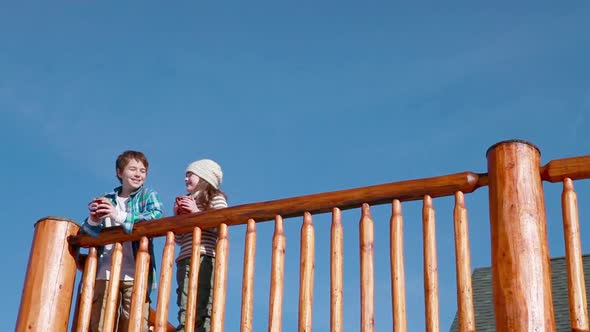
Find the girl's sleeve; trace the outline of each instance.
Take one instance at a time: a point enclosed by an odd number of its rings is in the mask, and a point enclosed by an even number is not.
[[[186,234],[176,234],[175,237],[175,241],[177,245],[181,245],[181,244],[186,236]]]
[[[210,206],[212,209],[216,209],[225,208],[228,206],[226,199],[223,195],[215,195],[211,201]]]

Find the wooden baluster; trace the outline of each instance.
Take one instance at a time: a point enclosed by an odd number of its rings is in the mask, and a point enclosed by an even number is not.
[[[80,308],[81,294],[82,280],[78,285],[78,291],[74,293],[75,301],[76,302],[72,302],[73,308],[73,318],[69,324],[70,325],[71,323],[71,327],[70,331],[72,332],[76,331],[78,324],[78,319],[80,315]],[[77,261],[77,268],[79,263]]]
[[[536,147],[524,141],[505,141],[492,146],[487,153],[490,208],[492,264],[492,273],[496,330],[520,332],[529,331],[556,331],[552,298],[550,264],[543,190],[540,174],[540,154]]]
[[[224,329],[224,320],[227,283],[228,258],[229,252],[228,226],[222,223],[219,227],[219,234],[216,249],[215,269],[214,274],[213,291],[213,298],[211,320],[211,332],[222,332]]]
[[[150,307],[149,309],[148,320],[148,325],[151,326],[155,326],[156,318],[156,310]],[[177,327],[178,326],[171,324],[173,323],[168,322],[167,325],[167,326],[164,331],[171,332],[175,332]],[[149,330],[150,332],[152,331],[150,330]]]
[[[68,237],[73,236],[78,232],[79,228],[76,224],[66,219],[56,219],[47,217],[36,223],[21,300],[19,312],[15,330],[32,332],[43,331],[66,331],[68,324],[76,274],[76,262],[75,257],[77,253],[67,242]],[[8,286],[17,287],[12,284]]]
[[[254,277],[255,267],[256,239],[256,223],[253,219],[249,219],[248,221],[245,241],[244,256],[244,262],[242,284],[242,298],[241,315],[240,332],[252,332],[253,312]]]
[[[460,191],[455,193],[454,221],[455,241],[456,267],[457,289],[458,313],[458,323],[459,331],[471,332],[475,331],[475,319],[471,276],[470,251],[469,239],[467,210],[465,206],[464,194]]]
[[[303,224],[301,230],[300,255],[300,272],[299,303],[299,317],[298,330],[301,332],[308,332],[312,331],[312,316],[313,294],[314,269],[315,261],[314,257],[315,253],[315,240],[314,227],[312,221],[311,213],[305,212]]]
[[[116,326],[115,326],[118,315],[119,303],[119,287],[123,256],[123,248],[122,243],[118,242],[113,245],[109,280],[107,284],[107,293],[105,309],[103,319],[103,331],[108,332],[116,331]]]
[[[90,247],[86,259],[82,281],[81,293],[80,294],[80,305],[78,314],[76,332],[85,332],[89,330],[90,324],[91,310],[94,291],[98,257],[97,254],[97,249],[94,247]]]
[[[198,284],[200,265],[200,257],[201,253],[200,249],[201,245],[201,238],[202,232],[199,227],[194,227],[192,234],[192,241],[189,280],[185,318],[185,332],[194,332],[197,306]]]
[[[144,310],[144,305],[146,302],[148,282],[148,276],[150,272],[150,254],[148,249],[149,241],[147,237],[142,237],[140,241],[139,248],[136,254],[136,260],[135,275],[133,287],[129,321],[129,332],[141,332],[144,324],[144,314],[148,314],[142,310]]]
[[[566,253],[568,284],[568,290],[570,317],[570,322],[572,331],[590,331],[587,307],[584,270],[582,258],[582,250],[580,234],[577,195],[575,191],[573,182],[569,177],[563,180],[562,207],[562,214],[563,218]]]
[[[361,299],[361,332],[370,332],[374,331],[374,227],[370,212],[370,206],[363,203],[361,219],[359,225],[360,251]]]
[[[277,215],[275,218],[275,228],[273,238],[272,253],[271,279],[269,305],[269,319],[268,332],[280,332],[282,329],[282,307],[284,284],[284,265],[286,246],[286,238],[284,234],[283,224],[283,220],[281,216]]]
[[[168,325],[168,314],[172,281],[172,276],[174,264],[175,248],[175,236],[173,232],[167,232],[165,245],[163,250],[158,295],[157,305],[156,309],[155,328],[155,332],[166,332]]]
[[[392,216],[390,220],[390,241],[391,245],[390,250],[391,259],[392,293],[393,321],[393,330],[397,332],[407,332],[405,285],[404,254],[403,245],[403,220],[402,209],[400,201],[396,199],[392,204]]]
[[[432,204],[432,198],[426,194],[423,200],[423,235],[424,257],[424,282],[425,298],[426,320],[426,331],[431,332],[438,332],[440,328],[439,325],[439,310],[438,287],[438,272],[436,242],[435,221],[435,211]]]
[[[330,298],[331,302],[330,323],[331,332],[338,332],[343,331],[343,230],[341,220],[341,211],[337,208],[333,208],[332,213],[331,236],[331,240],[330,244],[331,250],[331,266],[330,273],[331,287]]]

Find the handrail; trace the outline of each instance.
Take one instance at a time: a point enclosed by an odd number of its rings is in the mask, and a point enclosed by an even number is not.
[[[247,239],[255,238],[254,223],[275,220],[269,304],[269,330],[281,324],[284,281],[285,237],[282,218],[303,217],[300,270],[300,328],[311,325],[310,287],[313,283],[313,234],[312,214],[332,212],[330,285],[331,289],[331,326],[341,326],[342,269],[343,249],[340,210],[362,208],[359,230],[361,261],[361,325],[368,330],[374,330],[373,222],[369,213],[369,205],[391,204],[393,209],[390,224],[390,240],[393,318],[401,323],[395,329],[405,329],[405,296],[403,258],[403,220],[400,201],[423,200],[424,272],[427,326],[433,330],[439,329],[436,247],[432,198],[455,195],[454,221],[458,295],[459,309],[467,312],[459,315],[461,329],[476,325],[471,287],[460,280],[470,280],[469,249],[467,227],[467,213],[462,196],[484,186],[489,186],[489,192],[495,324],[498,330],[555,330],[555,317],[553,310],[543,186],[541,181],[563,182],[562,205],[566,251],[571,325],[572,330],[588,331],[588,325],[581,253],[579,247],[579,219],[576,194],[573,188],[573,181],[590,178],[590,155],[553,160],[541,166],[539,149],[525,141],[514,140],[497,143],[488,150],[488,174],[468,172],[281,199],[192,214],[164,218],[138,223],[131,234],[125,234],[121,227],[105,229],[97,238],[78,233],[79,229],[72,220],[48,217],[37,222],[17,325],[44,331],[49,326],[66,326],[69,318],[64,315],[55,315],[50,311],[70,305],[74,290],[78,247],[90,247],[91,256],[95,254],[94,246],[143,239],[143,259],[147,254],[145,243],[147,238],[193,232],[193,250],[198,249],[201,229],[220,226],[220,238],[217,249],[212,326],[223,328],[227,280],[228,226],[248,223]],[[254,264],[255,243],[245,240],[249,258],[244,258],[244,286],[253,282],[253,269],[245,268]],[[242,288],[242,326],[251,329],[251,294]],[[158,309],[158,320],[151,309],[150,322],[169,332],[176,328],[161,317],[167,317],[167,311]],[[87,277],[92,278],[91,265],[96,263],[94,255],[85,268]],[[50,289],[43,297],[25,290]],[[133,301],[135,316],[139,317],[140,301]],[[146,274],[145,264],[138,264],[135,269]],[[159,296],[158,301],[166,308],[167,298]],[[193,260],[197,265],[199,255],[193,252]],[[167,241],[168,250],[174,247],[173,241]],[[143,293],[146,282],[138,282]],[[197,268],[190,268],[195,279]],[[88,316],[89,309],[85,307],[82,311]],[[164,285],[159,291],[169,292]],[[170,258],[170,250],[162,256]],[[87,324],[87,316],[81,325]],[[140,300],[146,295],[138,294]]]
[[[395,182],[358,188],[295,197],[243,205],[203,212],[167,217],[155,220],[146,221],[136,224],[131,234],[126,234],[121,227],[115,227],[104,229],[98,237],[94,238],[86,234],[81,234],[69,238],[69,244],[82,247],[98,246],[118,242],[139,240],[142,236],[153,237],[163,236],[169,231],[179,234],[191,232],[193,228],[198,226],[204,229],[215,227],[223,223],[229,226],[233,225],[246,224],[249,218],[259,222],[273,220],[278,215],[287,218],[301,216],[306,212],[313,214],[329,212],[336,207],[342,210],[357,208],[363,204],[376,205],[390,203],[394,199],[401,201],[408,201],[421,199],[426,195],[433,197],[449,196],[458,191],[470,193],[483,186],[487,186],[487,175],[470,172],[462,172],[443,176]]]
[[[567,178],[574,180],[590,178],[590,154],[585,156],[573,157],[553,160],[551,161],[541,168],[541,176],[544,181],[553,182],[560,182]]]

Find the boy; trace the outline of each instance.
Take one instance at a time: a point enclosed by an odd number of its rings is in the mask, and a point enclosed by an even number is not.
[[[131,233],[135,223],[145,220],[156,219],[162,217],[162,204],[156,192],[143,186],[148,172],[148,162],[143,152],[133,151],[125,151],[116,159],[116,175],[121,185],[112,192],[99,199],[94,200],[88,204],[89,216],[82,225],[82,230],[92,236],[97,236],[104,227],[121,226],[126,233]],[[139,247],[139,241],[123,242],[123,255],[118,296],[120,300],[118,327],[118,331],[128,331],[135,267],[135,255]],[[91,315],[91,331],[102,331],[103,320],[106,303],[106,295],[110,273],[112,252],[114,248],[113,243],[99,248],[99,257]],[[150,271],[148,291],[144,305],[144,331],[148,331],[149,295],[151,284],[155,275],[155,266],[152,239],[149,243],[150,261]]]

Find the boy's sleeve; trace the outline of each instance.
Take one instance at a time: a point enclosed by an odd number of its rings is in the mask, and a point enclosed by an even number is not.
[[[96,225],[91,225],[89,222],[88,218],[86,218],[83,223],[82,222],[81,228],[84,232],[84,233],[88,234],[93,237],[97,237],[102,229],[103,229],[103,222],[101,222]]]
[[[155,191],[152,191],[146,196],[143,210],[133,211],[128,212],[127,217],[125,221],[122,226],[126,233],[131,233],[133,228],[134,223],[140,222],[140,221],[157,219],[162,217],[163,204],[158,195]]]

